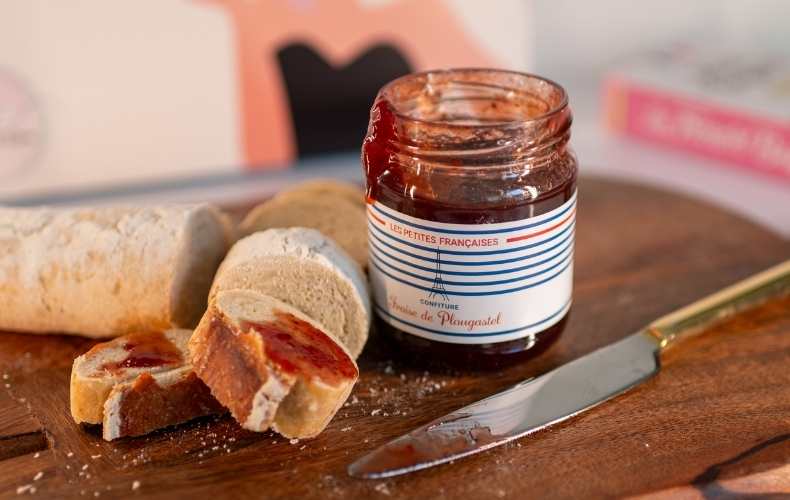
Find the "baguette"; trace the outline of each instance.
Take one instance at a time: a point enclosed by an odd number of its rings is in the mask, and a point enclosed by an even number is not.
[[[215,271],[230,245],[231,232],[226,218],[208,204],[149,208],[49,209],[0,208],[0,315],[0,329],[39,333],[57,332],[103,338],[134,332],[194,326],[205,311],[207,296]]]
[[[194,369],[210,388],[215,397],[228,408],[243,428],[260,432],[270,428],[289,438],[310,438],[322,431],[345,401],[358,377],[358,368],[348,352],[317,322],[285,303],[253,291],[232,290],[219,292],[214,298],[189,343],[189,348]]]
[[[256,291],[286,303],[324,326],[330,334],[339,339],[354,359],[358,357],[367,340],[370,321],[370,304],[366,281],[358,267],[334,242],[315,230],[303,228],[272,229],[250,235],[238,241],[231,249],[218,271],[210,294],[211,298],[221,291],[238,289]]]
[[[103,438],[109,440],[127,436],[140,435],[201,416],[224,411],[223,407],[212,397],[208,388],[197,378],[189,362],[187,343],[192,332],[188,330],[170,330],[163,332],[148,332],[129,335],[96,345],[74,361],[71,374],[70,401],[72,416],[77,423],[103,424]]]
[[[366,269],[368,264],[367,219],[361,190],[355,187],[358,201],[352,201],[349,194],[331,194],[335,191],[324,191],[319,190],[291,191],[285,192],[257,206],[245,217],[240,226],[241,234],[246,235],[272,228],[304,227],[315,229],[336,242],[362,269]]]

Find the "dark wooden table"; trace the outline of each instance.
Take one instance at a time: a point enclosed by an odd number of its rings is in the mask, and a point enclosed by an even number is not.
[[[344,471],[350,460],[427,421],[530,376],[536,375],[627,335],[654,318],[790,256],[790,243],[733,214],[674,194],[604,180],[584,179],[580,185],[574,308],[565,334],[551,349],[529,364],[489,374],[442,375],[425,372],[400,364],[397,352],[388,352],[374,337],[361,357],[362,377],[346,406],[319,438],[294,444],[272,433],[255,434],[243,431],[228,417],[204,419],[142,438],[105,443],[96,430],[75,426],[68,412],[68,384],[71,360],[93,343],[74,337],[0,334],[0,498],[17,498],[17,487],[42,498],[80,497],[211,498],[558,498],[605,497],[651,494],[684,498],[737,498],[741,492],[790,493],[790,300],[778,300],[750,314],[734,318],[670,354],[660,375],[628,394],[565,423],[525,439],[450,465],[384,481],[350,479]]]

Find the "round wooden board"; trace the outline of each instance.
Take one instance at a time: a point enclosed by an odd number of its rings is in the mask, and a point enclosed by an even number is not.
[[[670,354],[660,375],[625,395],[541,433],[455,463],[388,480],[368,481],[349,478],[344,469],[354,458],[415,427],[530,376],[535,376],[633,332],[650,320],[790,256],[790,243],[735,215],[676,194],[588,177],[580,183],[575,269],[575,295],[572,316],[563,337],[535,361],[500,372],[451,376],[427,373],[407,367],[373,339],[361,358],[362,377],[349,401],[324,433],[316,439],[293,444],[271,433],[257,434],[241,431],[229,417],[201,420],[141,438],[105,444],[96,430],[74,426],[67,411],[70,361],[92,344],[88,340],[56,336],[0,334],[0,372],[7,374],[8,392],[0,387],[0,497],[15,497],[16,488],[31,483],[45,498],[86,496],[166,498],[526,498],[569,498],[635,495],[664,490],[661,494],[692,495],[739,490],[738,478],[781,468],[790,462],[790,300],[728,322]],[[770,491],[790,487],[790,482],[763,484]],[[25,416],[25,407],[37,417],[37,421]],[[39,481],[32,481],[38,471],[45,473]]]

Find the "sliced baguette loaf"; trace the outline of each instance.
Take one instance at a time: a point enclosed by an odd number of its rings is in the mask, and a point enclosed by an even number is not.
[[[0,315],[0,329],[40,333],[52,332],[78,334],[96,338],[112,337],[132,332],[194,326],[205,310],[208,292],[215,272],[231,243],[232,233],[228,221],[220,212],[208,205],[187,205],[153,208],[38,209],[0,208]]]
[[[213,395],[228,408],[242,427],[255,431],[264,431],[270,427],[288,438],[309,438],[321,432],[345,401],[358,377],[358,369],[350,355],[323,326],[289,305],[257,292],[245,290],[220,291],[214,298],[189,343],[190,352],[196,373],[211,389]]]
[[[245,218],[240,226],[240,232],[245,235],[272,228],[304,227],[315,229],[333,240],[354,259],[363,270],[367,268],[368,252],[366,214],[361,190],[357,189],[358,202],[351,201],[349,194],[333,194],[334,191],[323,191],[319,189],[315,190],[285,192],[255,207]]]
[[[211,395],[207,387],[195,376],[189,361],[187,342],[192,333],[190,330],[169,330],[164,332],[156,331],[129,335],[96,345],[74,361],[71,374],[70,401],[72,416],[77,423],[102,424],[104,439],[111,440],[119,437],[144,434],[165,426],[173,425],[199,416],[225,411]]]
[[[290,305],[325,327],[329,333],[340,340],[355,360],[362,350],[367,339],[370,322],[370,306],[367,284],[358,266],[331,240],[315,230],[303,228],[272,229],[250,235],[238,241],[232,248],[218,270],[210,296],[215,296],[219,291],[236,289],[257,291]]]

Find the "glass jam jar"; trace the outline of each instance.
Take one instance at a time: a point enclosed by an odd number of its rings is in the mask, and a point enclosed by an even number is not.
[[[371,110],[369,127],[362,148],[362,163],[366,175],[370,256],[369,267],[377,329],[397,344],[404,357],[424,364],[469,369],[498,367],[533,357],[556,339],[564,327],[571,305],[577,166],[575,155],[569,146],[571,115],[565,90],[554,82],[534,75],[488,69],[461,69],[411,74],[393,81],[381,88]]]

